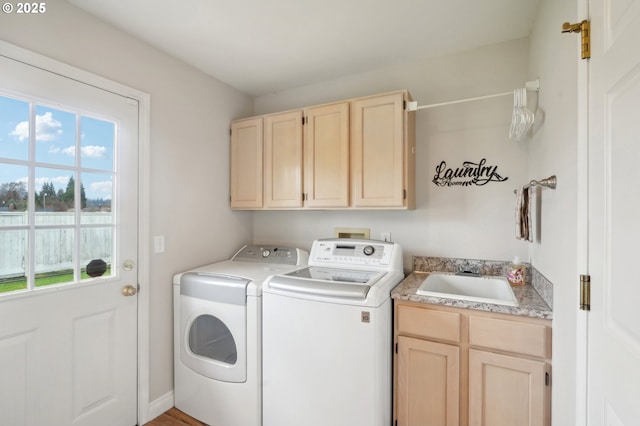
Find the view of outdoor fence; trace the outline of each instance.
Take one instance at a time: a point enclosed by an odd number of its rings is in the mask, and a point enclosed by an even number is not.
[[[35,212],[35,224],[54,228],[38,229],[35,233],[35,256],[34,270],[35,274],[73,269],[74,265],[75,234],[77,230],[72,227],[76,222],[75,212]],[[28,212],[4,211],[0,213],[0,227],[5,227],[5,231],[0,233],[0,278],[19,277],[24,276],[28,265],[27,253],[28,241],[28,232],[24,230],[6,230],[6,227],[19,226],[26,226],[28,222]],[[79,236],[80,248],[80,262],[83,266],[93,259],[103,259],[107,264],[111,263],[112,247],[112,235],[113,229],[111,212],[82,212],[80,216],[80,223],[85,226],[81,227]]]

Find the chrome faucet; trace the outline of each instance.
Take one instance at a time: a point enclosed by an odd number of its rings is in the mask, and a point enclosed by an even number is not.
[[[473,265],[468,261],[465,260],[461,263],[456,265],[456,275],[460,275],[471,276],[480,277],[480,265]]]

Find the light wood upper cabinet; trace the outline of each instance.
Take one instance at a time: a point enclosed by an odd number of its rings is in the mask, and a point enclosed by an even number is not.
[[[232,122],[231,195],[231,207],[235,209],[332,209],[351,208],[374,209],[415,209],[415,112],[405,111],[406,101],[411,99],[406,90],[391,93],[347,100],[330,104],[308,107],[302,110],[271,114]]]
[[[302,199],[303,145],[302,110],[264,116],[264,193],[265,197],[264,204],[266,208],[293,208],[302,207]]]
[[[349,102],[342,102],[334,104],[308,108],[305,111],[304,158],[305,158],[304,181],[305,205],[312,208],[336,208],[349,206]]]
[[[263,119],[260,117],[234,121],[231,125],[230,163],[230,189],[231,207],[235,209],[257,209],[262,208],[263,202]]]
[[[351,164],[352,186],[352,206],[360,207],[414,208],[414,199],[415,137],[413,130],[414,113],[408,113],[405,109],[405,103],[409,97],[405,91],[389,94],[356,99],[351,102]]]
[[[395,331],[396,353],[395,358],[394,411],[398,426],[429,425],[489,426],[550,426],[550,414],[551,327],[549,321],[537,319],[395,300]]]

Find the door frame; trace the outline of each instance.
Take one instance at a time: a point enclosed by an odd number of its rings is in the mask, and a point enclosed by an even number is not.
[[[149,217],[150,203],[150,95],[144,92],[55,60],[45,56],[0,40],[0,55],[77,81],[86,84],[129,98],[138,103],[138,151],[139,155],[138,164],[139,171],[138,178],[138,285],[140,290],[138,294],[137,331],[137,416],[138,424],[142,424],[149,420],[149,408],[150,404],[149,395],[149,297],[150,251],[149,244],[145,244],[149,239],[150,232],[148,221],[142,219]]]
[[[577,43],[575,54],[578,61],[577,74],[577,193],[577,254],[576,252],[578,274],[589,274],[589,152],[589,60],[580,59],[580,37],[576,37]],[[588,311],[578,309],[580,298],[579,283],[579,277],[576,275],[574,283],[576,314],[576,379],[575,383],[576,389],[575,418],[576,426],[587,426],[588,422],[587,410],[588,406],[588,346],[589,318]],[[589,0],[576,0],[576,20],[591,19],[589,11]]]

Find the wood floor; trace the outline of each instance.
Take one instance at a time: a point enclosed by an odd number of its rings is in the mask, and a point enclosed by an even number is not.
[[[174,407],[166,412],[160,416],[145,424],[144,426],[207,426],[206,424],[192,418]]]

